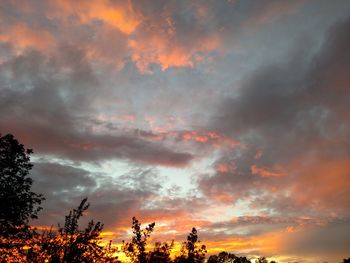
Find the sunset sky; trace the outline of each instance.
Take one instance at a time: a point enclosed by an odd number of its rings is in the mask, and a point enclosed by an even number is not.
[[[57,225],[68,211],[77,206],[82,198],[88,197],[91,206],[85,218],[99,220],[105,224],[104,237],[119,242],[130,237],[131,217],[136,216],[143,223],[157,222],[154,240],[183,241],[193,225],[198,229],[200,238],[208,247],[209,254],[227,251],[252,257],[261,255],[283,262],[293,261],[306,262],[339,262],[350,254],[350,0],[213,0],[209,1],[129,0],[0,0],[0,133],[11,133],[28,148],[33,148],[33,190],[46,196],[39,219],[32,222],[38,226]]]

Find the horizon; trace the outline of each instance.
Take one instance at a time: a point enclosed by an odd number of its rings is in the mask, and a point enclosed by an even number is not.
[[[62,222],[67,212],[76,207],[85,196],[91,205],[83,221],[94,219],[104,223],[103,238],[118,244],[130,237],[131,218],[135,216],[143,224],[156,223],[152,242],[157,240],[182,242],[193,227],[197,228],[200,239],[208,248],[208,255],[225,251],[252,258],[260,256],[280,262],[338,262],[350,256],[350,54],[350,0],[284,0],[248,1],[238,0],[216,1],[85,0],[78,2],[67,0],[2,0],[0,4],[0,134],[10,133],[27,148],[31,148],[33,190],[44,195],[43,209],[31,224],[41,229]]]

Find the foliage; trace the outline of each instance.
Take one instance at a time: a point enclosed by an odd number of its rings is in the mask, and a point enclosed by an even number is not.
[[[168,263],[172,262],[170,255],[170,253],[174,245],[174,241],[173,241],[169,244],[165,242],[164,243],[158,242],[156,242],[153,251],[149,253],[149,262],[156,263]]]
[[[90,221],[84,230],[80,230],[78,222],[82,216],[84,211],[88,209],[87,199],[85,197],[81,202],[77,209],[72,210],[65,218],[65,222],[64,227],[60,227],[57,233],[50,231],[43,236],[42,249],[51,255],[50,262],[95,262],[97,258],[101,262],[113,262],[115,258],[108,256],[107,250],[111,250],[111,246],[105,248],[99,244],[101,240],[100,235],[103,228],[103,225],[99,222]]]
[[[208,260],[207,262],[210,263],[230,263],[237,259],[237,256],[233,254],[225,252],[221,252],[217,255],[211,255]]]
[[[132,228],[133,236],[131,242],[124,242],[123,240],[123,245],[122,249],[125,254],[129,257],[132,262],[137,262],[144,263],[148,262],[148,254],[150,254],[146,252],[146,248],[147,240],[150,236],[153,231],[155,226],[154,222],[150,224],[144,229],[141,228],[141,224],[134,216],[132,219]]]
[[[0,135],[0,237],[16,237],[29,234],[28,227],[29,220],[37,218],[37,214],[43,208],[39,206],[44,199],[42,195],[31,191],[32,179],[28,175],[33,166],[30,162],[30,155],[34,152],[30,149],[25,149],[23,145],[18,142],[11,134],[3,136]]]
[[[91,220],[84,230],[80,230],[78,221],[83,214],[88,208],[87,199],[83,199],[80,205],[66,216],[64,227],[60,228],[57,232],[52,230],[52,228],[41,235],[34,233],[31,239],[11,238],[4,238],[0,239],[0,243],[7,244],[11,244],[6,247],[0,247],[0,262],[42,262],[61,263],[59,262],[72,263],[84,262],[88,263],[97,262],[106,263],[119,262],[117,257],[113,254],[117,251],[111,245],[111,241],[106,247],[99,244],[101,240],[100,236],[103,226],[100,222],[95,223]]]
[[[132,228],[133,236],[130,242],[123,241],[122,249],[131,262],[148,263],[167,263],[174,262],[179,263],[183,262],[194,263],[204,262],[205,259],[206,249],[205,245],[201,245],[198,239],[197,231],[194,227],[191,232],[187,237],[187,241],[183,242],[182,246],[181,255],[176,257],[174,261],[171,260],[170,253],[174,245],[173,240],[170,244],[166,243],[156,242],[153,251],[146,251],[147,241],[151,235],[155,227],[155,223],[149,224],[146,228],[142,229],[141,224],[134,216],[132,219]]]
[[[183,242],[182,248],[181,251],[181,255],[175,258],[174,262],[179,263],[185,262],[188,263],[197,263],[204,262],[205,260],[205,255],[207,251],[205,245],[201,245],[199,238],[198,240],[197,230],[193,227],[192,230],[189,234],[187,238],[187,241]]]
[[[268,261],[265,257],[262,257],[258,258],[259,259],[255,262],[260,263],[268,263]]]
[[[221,252],[217,255],[211,255],[208,260],[207,263],[251,263],[251,261],[247,258],[243,256],[244,257],[235,256],[237,255],[233,254],[223,251],[225,252]],[[254,262],[259,263],[268,263],[268,260],[264,257],[260,257]],[[270,263],[277,263],[274,261],[270,261]]]

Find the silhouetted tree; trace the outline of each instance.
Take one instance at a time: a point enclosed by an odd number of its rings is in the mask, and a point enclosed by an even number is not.
[[[123,242],[122,250],[126,255],[133,262],[145,263],[148,262],[149,253],[146,252],[146,248],[147,240],[150,236],[153,231],[155,226],[154,222],[150,224],[144,229],[141,228],[141,224],[134,216],[132,219],[132,226],[133,236],[131,242]]]
[[[101,239],[100,235],[104,225],[99,222],[90,221],[84,230],[79,230],[79,220],[83,215],[84,212],[88,209],[89,205],[86,198],[81,201],[81,202],[77,209],[72,210],[65,218],[65,222],[64,227],[60,227],[58,233],[50,231],[43,236],[42,243],[42,250],[49,256],[47,261],[54,263],[64,262],[68,263],[89,262],[118,262],[117,257],[113,257],[113,250],[110,243],[107,247],[102,247],[99,243]]]
[[[28,220],[37,218],[37,214],[42,208],[40,205],[44,199],[42,195],[32,192],[31,188],[33,181],[28,175],[33,166],[30,162],[30,154],[34,153],[31,149],[27,149],[15,139],[13,135],[9,134],[3,136],[0,135],[0,237],[9,237],[20,234],[28,233]]]
[[[175,258],[174,262],[179,263],[185,262],[188,263],[199,263],[204,262],[205,258],[206,250],[206,246],[200,244],[200,240],[198,239],[197,230],[193,227],[192,230],[188,236],[187,241],[183,242],[182,248],[181,251],[181,255]]]
[[[251,263],[251,261],[247,258],[243,256],[244,257],[235,256],[237,255],[225,252],[221,252],[217,255],[214,255],[210,256],[207,262],[210,263]]]
[[[259,257],[256,262],[259,263],[268,263],[268,260],[264,257]]]
[[[240,257],[234,258],[236,259],[232,262],[235,263],[251,263],[251,262],[247,257],[243,256],[244,257]]]
[[[207,262],[210,263],[230,263],[234,262],[234,260],[238,258],[236,255],[229,253],[225,252],[221,252],[217,255],[211,255],[208,260]]]
[[[173,240],[170,244],[166,243],[156,242],[153,251],[149,253],[149,262],[156,263],[168,263],[172,262],[170,255],[170,253],[174,245],[174,244]]]

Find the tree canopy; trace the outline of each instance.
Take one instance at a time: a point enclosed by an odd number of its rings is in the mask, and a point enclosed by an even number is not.
[[[34,153],[31,149],[27,149],[15,139],[13,135],[9,134],[3,136],[0,135],[0,236],[8,236],[20,233],[27,228],[29,220],[37,218],[37,214],[42,208],[40,205],[44,199],[42,195],[32,192],[31,188],[33,181],[29,176],[29,172],[33,166],[30,162],[30,154]]]

